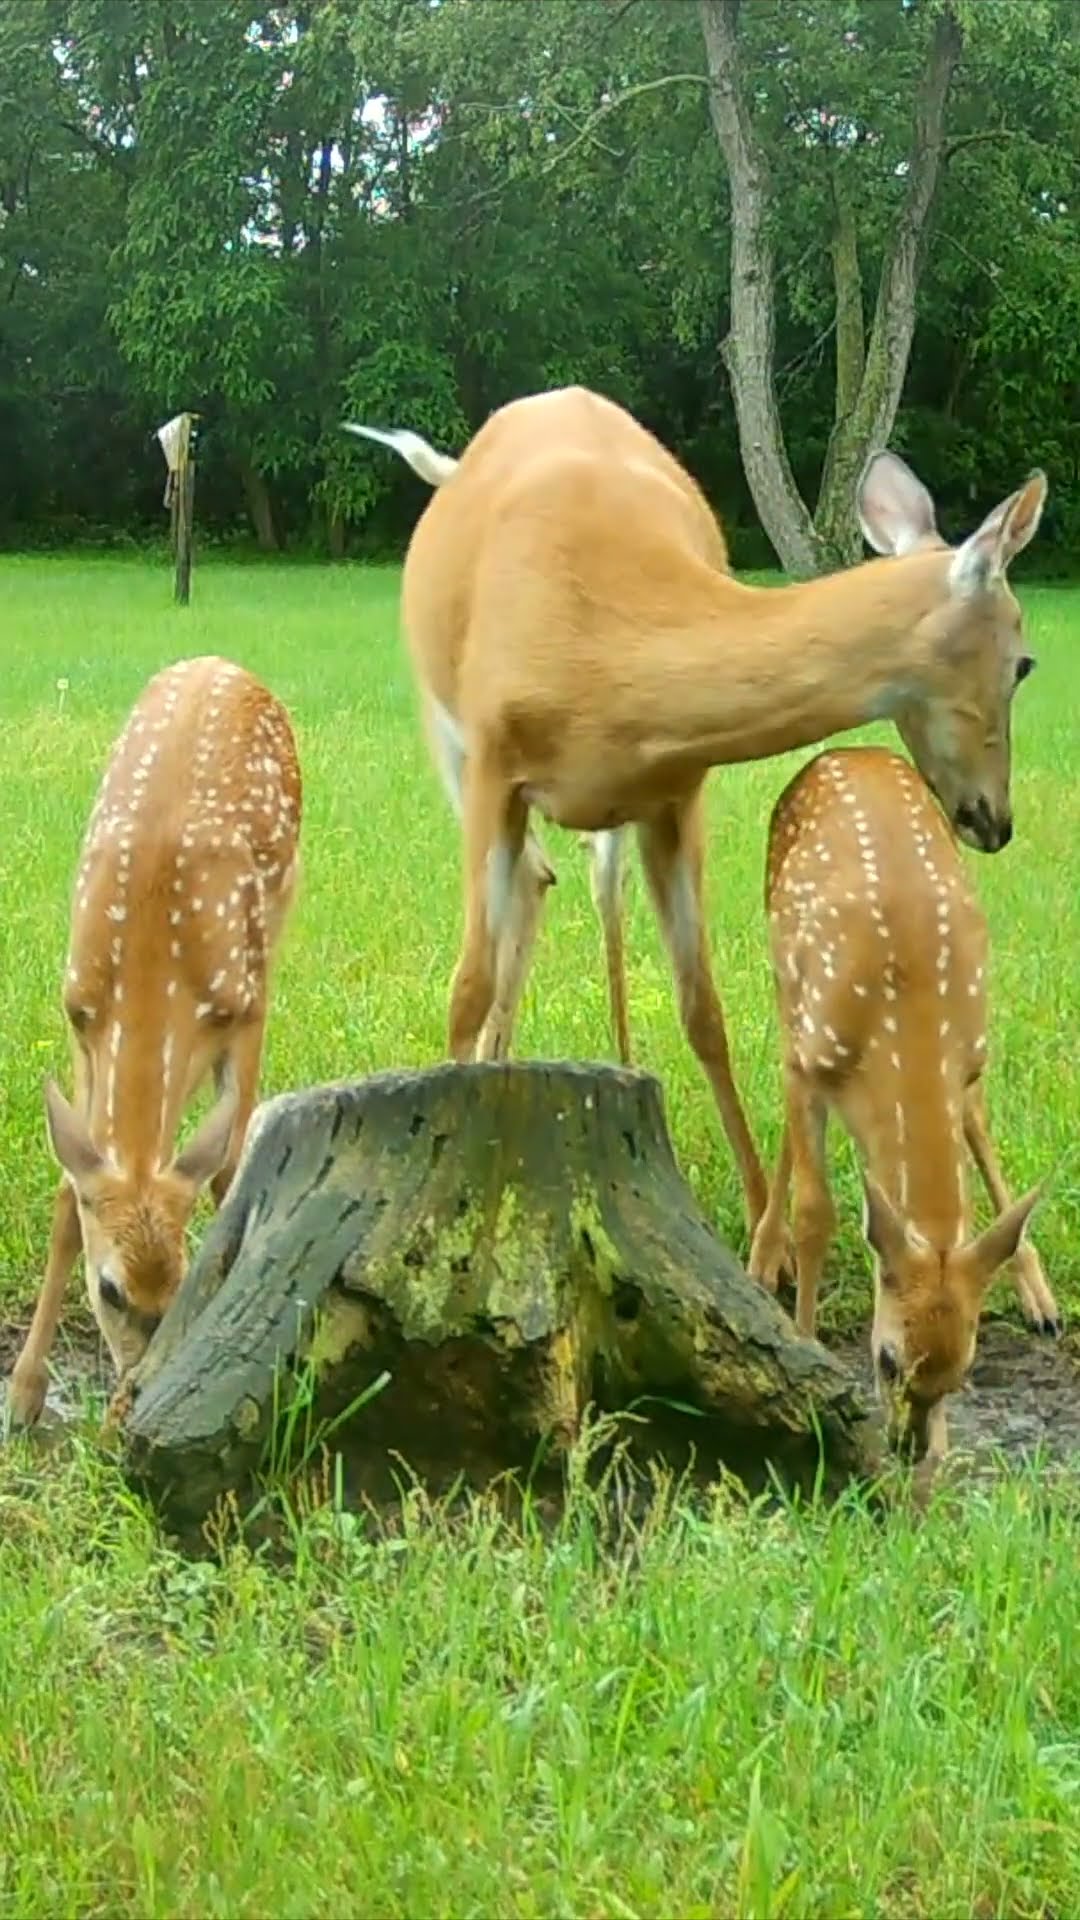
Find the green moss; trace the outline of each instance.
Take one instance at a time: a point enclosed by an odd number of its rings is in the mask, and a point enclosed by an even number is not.
[[[361,1301],[338,1294],[329,1296],[325,1305],[317,1315],[307,1350],[307,1360],[317,1376],[321,1376],[341,1362],[354,1347],[370,1344],[370,1323],[367,1309]]]
[[[614,1280],[625,1263],[603,1224],[598,1196],[592,1182],[585,1177],[578,1182],[570,1205],[569,1218],[574,1242],[585,1250],[586,1235],[591,1251],[589,1257],[595,1273],[597,1286],[605,1294],[611,1294]]]
[[[238,1437],[243,1441],[251,1440],[258,1432],[261,1420],[261,1410],[258,1402],[251,1396],[245,1395],[238,1401],[233,1416],[233,1426]]]

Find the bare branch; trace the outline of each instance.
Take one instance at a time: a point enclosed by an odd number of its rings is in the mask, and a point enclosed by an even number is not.
[[[617,148],[602,140],[592,131],[588,123],[583,123],[566,107],[558,102],[553,102],[554,108],[569,124],[577,136],[577,143],[586,139],[589,144],[610,157],[617,158],[623,157]]]
[[[542,170],[546,174],[558,167],[584,142],[593,137],[593,130],[599,122],[637,98],[667,87],[681,85],[710,86],[708,75],[693,73],[673,73],[636,84],[603,104],[585,121],[579,134],[568,146],[556,153]]]
[[[807,347],[777,370],[775,378],[779,397],[783,397],[791,383],[804,368],[817,358],[836,330],[837,322],[835,316],[818,334]]]
[[[990,142],[1007,141],[1021,136],[1018,130],[1002,127],[1001,128],[981,130],[958,136],[945,144],[942,150],[942,162],[946,165],[959,153],[973,146]]]

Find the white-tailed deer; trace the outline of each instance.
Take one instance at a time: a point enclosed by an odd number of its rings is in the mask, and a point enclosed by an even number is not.
[[[402,615],[434,755],[463,822],[465,929],[449,1007],[449,1052],[459,1060],[507,1048],[550,871],[528,826],[531,809],[575,830],[608,835],[636,822],[643,865],[673,963],[684,1027],[713,1089],[742,1180],[751,1232],[765,1204],[766,1182],[732,1077],[722,1013],[712,977],[702,904],[702,786],[712,766],[767,757],[889,715],[967,843],[994,852],[1011,838],[1009,711],[1023,659],[1020,613],[1004,572],[1036,531],[1048,486],[1037,472],[954,551],[938,536],[931,497],[899,458],[876,453],[861,475],[856,503],[867,539],[885,556],[824,578],[776,589],[745,586],[726,573],[722,536],[701,494],[669,453],[621,407],[577,387],[516,400],[490,417],[453,468],[415,436],[362,430],[394,446],[438,488],[417,523],[403,567]],[[609,861],[616,880],[596,889],[606,928],[618,908],[618,846]]]
[[[121,1377],[138,1360],[184,1275],[186,1227],[199,1189],[208,1181],[219,1205],[239,1159],[256,1094],[266,1016],[269,965],[296,887],[302,794],[294,736],[284,706],[250,674],[222,658],[183,659],[151,678],[114,747],[90,818],[75,886],[63,1003],[72,1034],[74,1105],[49,1081],[44,1092],[48,1133],[64,1174],[56,1199],[45,1281],[9,1386],[9,1411],[16,1424],[31,1424],[42,1411],[48,1359],[69,1274],[82,1247],[91,1306]],[[173,1156],[183,1111],[210,1072],[219,1098],[188,1144]]]
[[[918,774],[900,756],[879,747],[823,752],[793,778],[774,807],[769,834],[766,894],[774,976],[783,1037],[786,1121],[776,1174],[751,1252],[750,1271],[774,1290],[785,1251],[784,1215],[788,1186],[792,1183],[798,1330],[814,1333],[818,1284],[835,1221],[825,1165],[826,1121],[832,1110],[854,1140],[864,1164],[866,1237],[876,1258],[872,1356],[893,1444],[909,1446],[917,1457],[946,1450],[944,1398],[960,1386],[972,1363],[984,1294],[998,1267],[1016,1255],[1015,1278],[1025,1317],[1036,1330],[1057,1333],[1059,1314],[1035,1249],[1022,1238],[1039,1189],[1014,1202],[1004,1182],[987,1127],[981,1086],[987,1057],[987,930],[946,819]],[[972,1238],[964,1142],[973,1155],[998,1216],[985,1231]]]
[[[622,903],[623,899],[625,826],[581,834],[590,861],[590,891],[603,936],[611,1029],[616,1054],[623,1065],[632,1064],[625,979]],[[537,922],[540,898],[557,877],[534,832],[529,831],[524,855],[533,885],[523,884],[515,896],[516,920],[501,944],[494,1004],[477,1048],[478,1058],[499,1057],[507,1052]],[[648,456],[658,475],[683,494],[693,541],[705,562],[728,573],[729,558],[724,534],[697,483],[660,443],[645,435]],[[348,422],[344,430],[395,450],[433,489],[441,486],[458,471],[461,461],[435,451],[418,433],[405,429],[388,431]],[[430,744],[452,806],[460,819],[462,810],[462,764],[457,742],[426,700],[423,709]],[[616,418],[628,421],[633,435],[631,451],[640,457],[642,428],[615,408]]]

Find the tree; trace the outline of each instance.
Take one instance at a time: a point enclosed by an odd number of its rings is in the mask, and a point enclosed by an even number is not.
[[[887,436],[911,452],[949,517],[1007,489],[1037,459],[1051,471],[1051,502],[1037,556],[1074,549],[1080,528],[1076,323],[1080,278],[1076,153],[1080,150],[1080,11],[1071,0],[697,0],[545,0],[542,8],[485,0],[301,0],[252,11],[239,0],[6,0],[0,14],[0,417],[8,458],[0,475],[0,524],[11,538],[54,537],[65,527],[163,525],[152,428],[180,405],[201,411],[200,525],[231,537],[247,520],[263,546],[312,541],[332,552],[399,545],[423,497],[401,464],[362,453],[339,430],[340,419],[405,420],[452,449],[509,397],[578,379],[629,405],[691,465],[726,520],[737,564],[768,563],[770,547],[801,572],[856,555],[852,482],[869,441]]]

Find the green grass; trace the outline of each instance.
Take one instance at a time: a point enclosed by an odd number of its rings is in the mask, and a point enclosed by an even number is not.
[[[1075,1647],[1075,1499],[1028,1476],[912,1523],[902,1512],[875,1522],[858,1506],[767,1515],[719,1498],[710,1514],[674,1501],[616,1554],[599,1552],[593,1508],[582,1495],[553,1538],[500,1525],[482,1503],[455,1526],[417,1506],[396,1538],[321,1508],[299,1520],[287,1573],[231,1545],[216,1566],[176,1558],[85,1436],[53,1452],[22,1444],[0,1450],[0,1915],[717,1915],[1058,1915],[1080,1909],[1080,1654]],[[59,1001],[70,878],[108,742],[149,673],[183,652],[222,651],[263,675],[292,709],[305,771],[304,886],[276,978],[264,1090],[439,1058],[460,914],[457,831],[426,763],[396,625],[397,572],[201,565],[188,613],[173,609],[165,564],[67,559],[0,560],[0,769],[6,801],[0,931],[0,1321],[24,1321],[40,1273],[54,1172],[42,1139],[41,1074],[68,1071]],[[1008,1175],[1019,1190],[1070,1153],[1080,1090],[1074,1019],[1080,1002],[1080,795],[1071,754],[1080,681],[1080,595],[1034,587],[1023,595],[1039,669],[1016,703],[1015,844],[1001,857],[970,861],[990,916],[995,964],[990,1085],[993,1121]],[[716,774],[710,782],[709,916],[739,1082],[764,1152],[776,1149],[779,1073],[760,897],[767,811],[798,757]],[[738,1185],[710,1098],[678,1029],[661,948],[635,873],[629,911],[630,1003],[636,1059],[662,1076],[676,1151],[709,1216],[741,1246]],[[571,836],[547,833],[558,874],[518,1034],[521,1053],[607,1058],[606,996],[583,854]],[[863,1325],[870,1299],[849,1154],[837,1143],[842,1230],[822,1308],[834,1326]],[[1079,1305],[1080,1195],[1075,1158],[1065,1160],[1038,1221],[1038,1239],[1065,1310]],[[75,1287],[68,1322],[86,1318]]]

